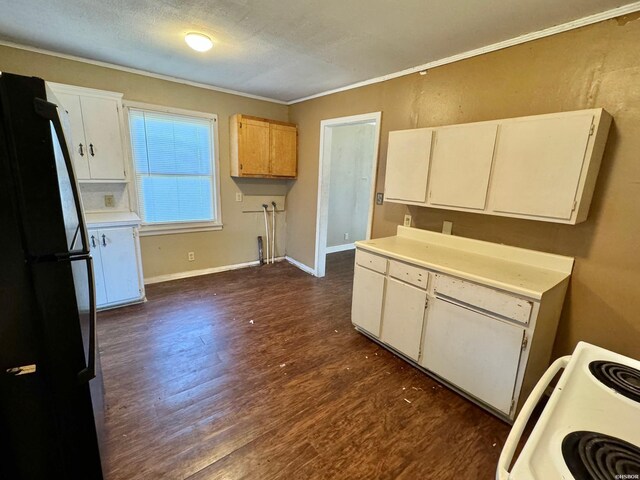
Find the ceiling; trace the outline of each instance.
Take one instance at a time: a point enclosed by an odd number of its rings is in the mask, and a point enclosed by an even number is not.
[[[72,0],[0,0],[0,40],[109,63],[287,102],[406,69],[615,8],[628,3],[624,0],[339,0]],[[215,47],[207,53],[197,53],[186,46],[183,37],[189,31],[205,32],[215,40]]]

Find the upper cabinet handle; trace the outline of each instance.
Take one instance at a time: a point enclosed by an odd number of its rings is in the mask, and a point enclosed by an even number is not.
[[[106,247],[107,246],[106,242],[106,238],[105,234],[102,234],[102,245]]]
[[[84,152],[83,145],[81,142],[79,145],[79,152],[80,156],[84,156]]]
[[[92,143],[89,146],[89,150],[92,157],[95,156],[94,149],[94,147]]]

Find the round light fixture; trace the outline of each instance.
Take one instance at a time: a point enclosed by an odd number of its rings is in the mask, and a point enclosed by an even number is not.
[[[211,39],[207,36],[203,34],[197,33],[189,33],[185,35],[185,40],[188,45],[193,49],[200,52],[204,52],[209,50],[213,47],[213,43]]]

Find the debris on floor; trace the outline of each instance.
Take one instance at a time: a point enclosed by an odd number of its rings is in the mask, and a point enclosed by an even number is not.
[[[249,322],[250,324],[254,324],[254,320],[250,320]]]
[[[282,368],[286,366],[286,363],[281,364],[279,365],[281,369]]]
[[[405,398],[404,397],[404,401],[410,404],[413,403],[411,401]]]

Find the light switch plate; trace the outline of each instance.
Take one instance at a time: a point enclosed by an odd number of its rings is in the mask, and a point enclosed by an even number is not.
[[[376,195],[376,204],[378,205],[382,205],[383,203],[383,199],[384,197],[382,192],[378,192]]]
[[[242,202],[243,200],[243,196],[242,192],[236,192],[236,196],[235,198],[236,202]]]

